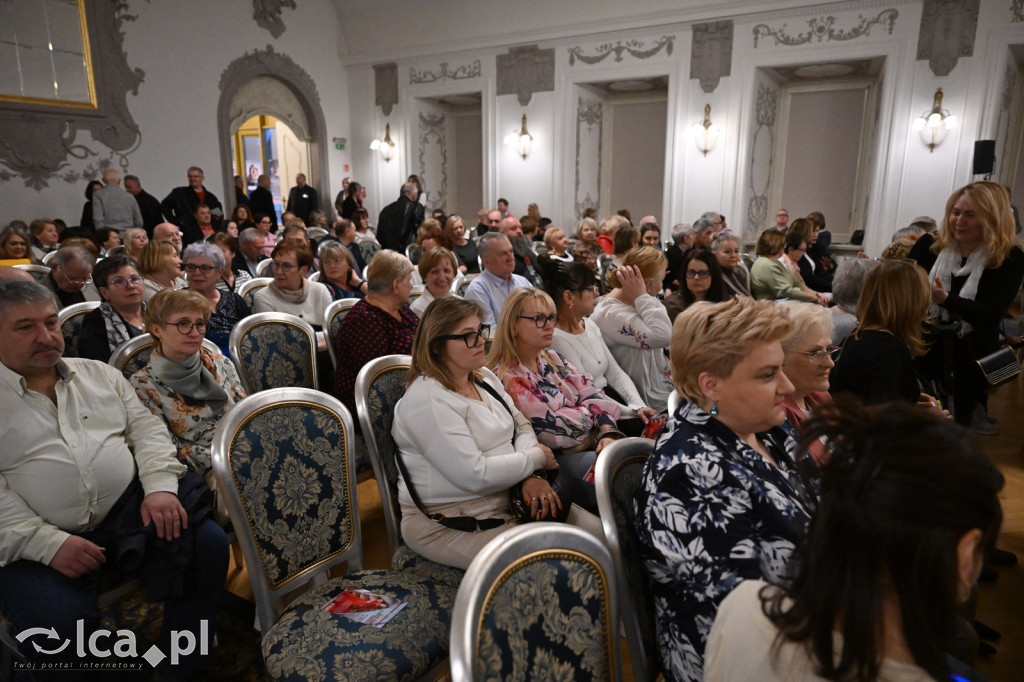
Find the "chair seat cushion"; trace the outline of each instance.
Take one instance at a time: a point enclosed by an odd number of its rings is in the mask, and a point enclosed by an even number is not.
[[[312,589],[292,603],[278,621],[264,634],[262,650],[269,679],[299,682],[322,680],[415,680],[447,658],[450,626],[455,593],[451,587],[415,573],[390,571],[362,571]],[[344,589],[364,589],[394,597],[407,602],[406,606],[381,628],[359,623],[340,615],[325,611],[320,608]]]
[[[400,544],[392,559],[392,570],[410,572],[430,579],[438,583],[452,588],[456,592],[465,574],[464,570],[434,562],[420,555],[404,544]]]

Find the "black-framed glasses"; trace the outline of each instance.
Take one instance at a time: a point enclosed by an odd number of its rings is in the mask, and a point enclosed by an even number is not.
[[[126,278],[122,277],[115,277],[108,280],[107,285],[109,287],[115,287],[123,289],[127,287],[129,284],[135,287],[141,286],[143,282],[143,278],[137,275]]]
[[[553,313],[549,315],[536,314],[538,315],[529,316],[519,315],[518,318],[523,319],[532,320],[537,328],[543,329],[545,327],[549,324],[557,324],[559,317],[558,313]]]
[[[183,265],[183,269],[188,273],[195,273],[197,270],[203,274],[208,274],[217,268],[211,265],[199,265],[191,263]]]
[[[174,324],[178,332],[183,335],[190,334],[193,328],[201,334],[204,334],[206,330],[206,322],[200,320],[193,323],[192,321],[185,319],[187,320],[181,320]]]
[[[811,358],[820,362],[824,360],[826,356],[830,358],[834,361],[839,357],[842,351],[842,347],[830,346],[826,348],[807,351],[793,350],[789,352],[793,352],[807,355]]]
[[[466,344],[467,348],[475,348],[483,337],[484,341],[489,337],[490,325],[483,325],[477,330],[468,332],[461,334],[452,334],[440,336],[442,339],[451,340],[462,340]]]
[[[699,270],[687,269],[686,274],[686,279],[708,279],[711,275],[710,270]]]

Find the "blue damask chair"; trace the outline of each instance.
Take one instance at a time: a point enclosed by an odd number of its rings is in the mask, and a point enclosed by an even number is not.
[[[653,451],[655,441],[642,438],[629,438],[616,441],[602,452],[596,464],[595,479],[598,507],[607,545],[613,557],[620,602],[623,606],[622,621],[626,634],[635,680],[654,680],[663,671],[656,638],[653,598],[646,570],[640,559],[640,549],[636,537],[633,500],[635,492],[641,483],[644,466]]]
[[[237,293],[247,304],[252,309],[256,293],[271,283],[274,278],[266,277],[257,277],[246,281],[240,285]]]
[[[474,682],[482,680],[519,681],[545,679],[620,681],[621,677],[616,586],[612,558],[603,543],[587,532],[566,524],[538,523],[515,527],[489,542],[470,564],[456,600],[451,639],[451,669],[454,682]]]
[[[133,374],[142,369],[148,364],[152,351],[156,345],[155,339],[148,333],[144,333],[121,344],[113,351],[108,361],[110,365],[120,370],[126,379],[130,378]],[[218,355],[222,355],[220,348],[210,340],[204,338],[202,344],[205,349]]]
[[[342,321],[349,311],[361,299],[355,298],[347,298],[334,301],[325,309],[324,315],[325,325],[328,337],[328,347],[331,360],[336,370],[337,368],[337,359],[335,355],[334,344],[336,337]]]
[[[417,574],[363,569],[362,541],[351,444],[353,428],[350,413],[338,399],[312,389],[282,388],[264,391],[242,400],[223,418],[214,435],[212,450],[213,468],[240,541],[254,595],[262,639],[262,652],[269,679],[294,681],[323,680],[415,680],[445,668],[452,598],[449,590],[441,589],[432,581]],[[320,608],[344,590],[362,589],[404,600],[407,605],[382,628],[362,624]],[[345,562],[346,576],[331,579],[327,576]]]
[[[243,385],[249,395],[272,388],[293,387],[317,388],[316,335],[311,325],[299,318],[285,313],[269,312],[251,315],[241,320],[233,329],[229,338],[229,348]]]
[[[83,320],[88,313],[100,306],[100,301],[87,301],[70,305],[60,310],[58,314],[58,323],[65,341],[65,348],[64,357],[77,357],[77,342]]]
[[[391,432],[396,404],[405,392],[405,379],[412,360],[409,355],[388,355],[372,360],[360,370],[355,383],[355,401],[363,435],[378,487],[388,536],[389,552],[392,568],[413,571],[451,587],[453,596],[464,575],[462,570],[433,562],[417,554],[402,542],[400,508],[398,498],[398,484],[399,474],[395,458],[396,448]]]

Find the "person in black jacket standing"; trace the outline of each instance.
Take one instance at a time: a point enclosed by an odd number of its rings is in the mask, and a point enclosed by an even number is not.
[[[403,253],[406,246],[414,241],[417,228],[422,222],[424,218],[424,208],[418,201],[418,190],[416,184],[412,182],[406,182],[402,187],[401,194],[397,201],[385,207],[379,215],[377,227],[377,238],[382,247]]]
[[[160,201],[144,190],[138,177],[134,175],[125,175],[123,182],[124,189],[135,197],[135,201],[138,203],[143,219],[143,226],[149,238],[152,238],[154,227],[164,221]]]
[[[188,185],[176,188],[161,202],[162,211],[167,220],[180,228],[192,219],[199,204],[203,203],[210,207],[214,226],[218,226],[225,216],[222,205],[218,198],[203,186],[204,174],[201,168],[195,166],[188,168]]]
[[[270,233],[276,233],[278,228],[277,217],[274,205],[273,196],[270,191],[270,180],[268,175],[263,174],[258,177],[257,186],[250,194],[250,208],[254,217],[259,214],[264,214],[270,218],[271,222]]]
[[[296,177],[296,186],[290,190],[289,196],[286,207],[286,211],[295,213],[296,216],[302,219],[304,223],[309,223],[308,217],[311,211],[318,210],[318,198],[317,191],[311,186],[306,183],[306,176],[300,172]]]

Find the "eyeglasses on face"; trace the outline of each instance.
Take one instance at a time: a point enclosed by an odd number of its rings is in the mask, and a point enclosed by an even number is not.
[[[807,355],[813,360],[822,361],[827,357],[830,357],[833,361],[839,358],[842,351],[842,347],[830,346],[826,348],[807,351],[793,350],[789,352],[792,352]]]
[[[70,284],[78,286],[83,286],[87,284],[92,280],[87,275],[85,279],[74,278],[69,275],[66,271],[63,266],[57,266],[57,268],[63,275],[67,279]]]
[[[553,313],[549,315],[536,314],[538,315],[529,316],[519,315],[518,318],[523,319],[532,320],[537,328],[543,328],[550,324],[557,324],[559,317],[558,313]]]
[[[199,334],[204,334],[206,330],[206,323],[201,320],[194,322],[184,319],[172,324],[180,334],[185,335],[189,334],[194,328]]]
[[[187,273],[194,273],[198,271],[204,274],[208,274],[217,268],[211,265],[199,265],[190,263],[184,265],[183,268]]]
[[[454,334],[444,335],[440,338],[448,340],[462,340],[466,344],[467,348],[473,348],[477,346],[481,339],[487,340],[490,330],[490,325],[481,325],[477,330],[468,332],[461,334]]]
[[[107,283],[108,287],[114,287],[123,289],[130,285],[134,287],[137,287],[141,285],[143,281],[142,277],[135,275],[127,278],[121,277],[110,278]]]
[[[276,269],[280,271],[285,273],[290,272],[297,269],[298,266],[290,263],[274,261],[274,265]]]
[[[707,269],[703,270],[699,270],[687,269],[686,274],[686,279],[708,279],[711,275],[710,270]]]

